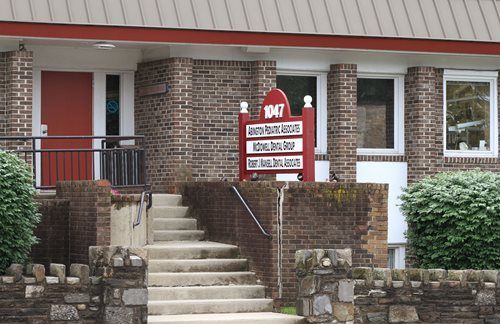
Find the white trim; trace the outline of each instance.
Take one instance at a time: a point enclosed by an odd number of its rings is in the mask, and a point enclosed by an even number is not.
[[[482,71],[460,70],[444,70],[443,79],[443,122],[442,126],[443,142],[443,152],[445,157],[498,157],[498,102],[497,95],[498,87],[497,85],[498,71]],[[469,150],[465,151],[455,150],[447,150],[447,136],[446,138],[447,124],[446,116],[447,108],[447,103],[446,99],[447,95],[447,81],[460,81],[483,82],[488,82],[490,85],[490,132],[489,136],[490,150],[486,151],[477,151]]]
[[[316,112],[316,123],[317,127],[316,132],[316,137],[317,145],[315,149],[316,154],[327,154],[327,72],[323,71],[300,70],[278,69],[276,75],[305,76],[316,77],[317,82],[316,105],[317,103]]]
[[[106,103],[106,73],[100,72],[93,72],[93,107],[92,111],[93,127],[93,136],[106,136],[106,109],[105,111]],[[94,166],[95,170],[94,172],[96,179],[100,179],[100,163],[99,154],[94,154]],[[95,139],[92,144],[94,149],[101,149],[102,141],[103,140]]]
[[[358,73],[357,79],[394,79],[394,121],[393,125],[394,129],[394,149],[366,148],[357,148],[357,155],[404,155],[404,79],[404,75],[398,74],[370,73]]]
[[[32,120],[32,136],[41,136],[41,70],[34,67],[33,72],[33,97]],[[35,166],[36,168],[35,181],[37,186],[41,185],[41,156],[35,156],[36,160]],[[35,143],[35,148],[40,148],[40,142],[38,139]]]
[[[120,75],[120,135],[127,135],[131,136],[135,134],[134,111],[134,72],[122,72]],[[129,142],[127,140],[127,144],[133,144],[133,141]]]

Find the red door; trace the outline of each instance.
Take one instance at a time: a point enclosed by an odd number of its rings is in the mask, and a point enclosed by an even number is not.
[[[92,73],[43,71],[41,77],[41,118],[42,130],[46,127],[46,136],[89,136],[93,135],[92,110],[93,95],[92,90]],[[41,149],[50,149],[54,151],[41,153],[41,178],[42,186],[55,186],[57,181],[68,180],[88,180],[93,178],[92,171],[92,152],[79,151],[79,149],[92,149],[92,139],[46,139],[41,142]],[[78,150],[74,152],[64,152],[56,151],[66,149]]]

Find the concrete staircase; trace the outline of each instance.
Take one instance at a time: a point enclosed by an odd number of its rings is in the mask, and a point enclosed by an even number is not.
[[[240,324],[253,323],[286,324],[304,323],[302,317],[273,313],[273,300],[265,298],[264,286],[260,285],[254,273],[248,270],[248,260],[239,258],[239,250],[237,246],[207,241],[203,241],[205,233],[197,229],[196,219],[187,218],[187,207],[181,206],[182,197],[178,195],[155,194],[149,220],[151,222],[149,234],[153,239],[147,247],[149,256],[148,291],[149,296],[148,307],[148,323],[236,323]]]

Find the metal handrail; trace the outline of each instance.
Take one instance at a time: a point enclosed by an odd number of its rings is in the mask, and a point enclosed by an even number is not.
[[[272,240],[272,235],[265,230],[260,222],[256,217],[236,187],[234,186],[235,185],[231,186],[233,191],[235,192],[239,199],[246,209],[247,211],[250,215],[259,228],[262,234],[268,238],[268,239]]]
[[[36,189],[54,189],[57,181],[67,180],[71,181],[103,178],[109,180],[113,188],[123,188],[144,187],[144,191],[148,191],[146,167],[147,160],[146,151],[144,145],[145,137],[141,135],[120,136],[116,135],[106,136],[60,136],[0,136],[0,148],[15,153],[32,167],[34,184]],[[42,148],[43,143],[51,143],[51,140],[66,140],[69,148]],[[88,148],[71,148],[71,142],[80,140],[93,141],[94,145]],[[101,142],[100,148],[94,147],[96,140]],[[117,145],[108,148],[107,143]],[[42,183],[42,177],[47,180]],[[95,170],[100,170],[98,175]],[[45,175],[42,170],[46,171]]]
[[[139,208],[138,213],[136,220],[133,224],[133,228],[134,228],[140,225],[142,220],[142,212],[145,200],[146,195],[148,195],[148,204],[146,207],[147,211],[148,210],[151,208],[152,204],[152,192],[147,191],[143,191],[141,194],[141,200]]]

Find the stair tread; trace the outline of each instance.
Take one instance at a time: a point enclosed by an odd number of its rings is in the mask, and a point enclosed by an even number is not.
[[[257,287],[264,288],[266,287],[262,285],[214,285],[212,286],[192,286],[170,287],[148,287],[147,289],[152,291],[169,290],[196,290],[217,289],[236,289],[253,288]]]
[[[194,323],[201,320],[213,320],[215,321],[227,319],[233,320],[256,319],[273,319],[277,318],[282,319],[295,319],[299,320],[304,318],[303,317],[292,315],[270,312],[253,312],[249,313],[221,313],[199,314],[192,314],[170,315],[148,315],[148,323],[153,323],[157,321],[171,320],[173,321],[182,320],[191,321]]]
[[[180,249],[187,248],[185,249],[196,248],[232,248],[230,249],[238,248],[237,246],[228,244],[221,243],[208,241],[166,241],[160,244],[146,245],[145,248],[148,249],[152,249],[171,248]]]

